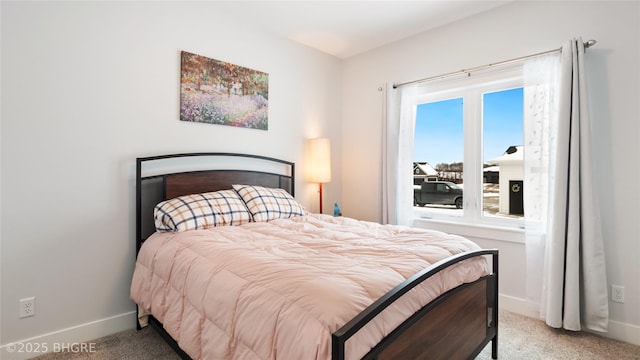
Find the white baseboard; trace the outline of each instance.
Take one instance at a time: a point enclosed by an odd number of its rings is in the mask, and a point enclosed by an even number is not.
[[[515,297],[503,294],[499,294],[499,308],[505,310],[518,314],[530,317],[535,318],[537,317],[534,311],[530,308],[525,299]]]
[[[136,323],[136,312],[134,311],[52,332],[31,338],[10,343],[0,346],[0,359],[22,360],[36,357],[48,352],[60,351],[65,349],[75,352],[90,352],[95,351],[95,344],[90,342],[96,339],[133,328]]]
[[[609,323],[608,333],[593,332],[599,335],[609,338],[625,342],[640,346],[640,326],[638,326],[610,320]]]
[[[585,331],[604,337],[640,346],[640,326],[634,325],[612,320],[610,319],[609,324],[608,332],[605,333],[593,331],[585,329]],[[533,318],[537,318],[537,314],[530,309],[525,299],[499,294],[499,308],[515,313]]]

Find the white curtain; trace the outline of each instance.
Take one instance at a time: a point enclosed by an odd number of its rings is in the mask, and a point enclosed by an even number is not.
[[[417,96],[419,85],[408,85],[395,89],[390,85],[386,85],[383,112],[384,125],[383,130],[383,202],[382,211],[383,223],[411,226],[413,222],[413,188],[412,169],[413,160],[415,121],[417,101]]]
[[[526,248],[527,258],[527,289],[529,302],[549,326],[579,331],[582,323],[591,330],[608,331],[608,303],[603,241],[593,179],[591,148],[591,138],[584,67],[584,47],[581,39],[573,39],[563,46],[561,53],[531,60],[524,65],[525,89],[525,181],[524,188]]]

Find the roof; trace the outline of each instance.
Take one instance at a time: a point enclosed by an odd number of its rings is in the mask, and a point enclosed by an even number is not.
[[[432,166],[427,163],[414,163],[414,166],[419,168],[423,174],[427,175],[428,176],[436,176],[439,174],[438,173]]]
[[[509,164],[509,163],[522,162],[524,159],[523,153],[524,154],[523,146],[510,146],[502,155],[496,158],[487,161],[488,164],[494,165]]]

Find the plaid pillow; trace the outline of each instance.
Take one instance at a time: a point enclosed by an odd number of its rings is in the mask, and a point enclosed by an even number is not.
[[[154,218],[157,231],[171,231],[176,232],[199,229],[204,229],[217,226],[236,225],[240,225],[251,221],[251,216],[242,200],[234,190],[220,190],[222,191],[188,195],[182,196],[161,202],[154,209]]]
[[[289,218],[295,216],[305,215],[306,211],[289,193],[282,189],[276,188],[267,188],[258,186],[240,185],[233,185],[233,187],[243,199],[249,211],[252,215],[254,221],[267,221],[280,218]]]

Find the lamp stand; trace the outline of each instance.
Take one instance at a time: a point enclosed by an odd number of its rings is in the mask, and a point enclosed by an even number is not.
[[[323,184],[321,183],[319,183],[319,213],[322,214],[323,206],[323,195],[322,197]]]

